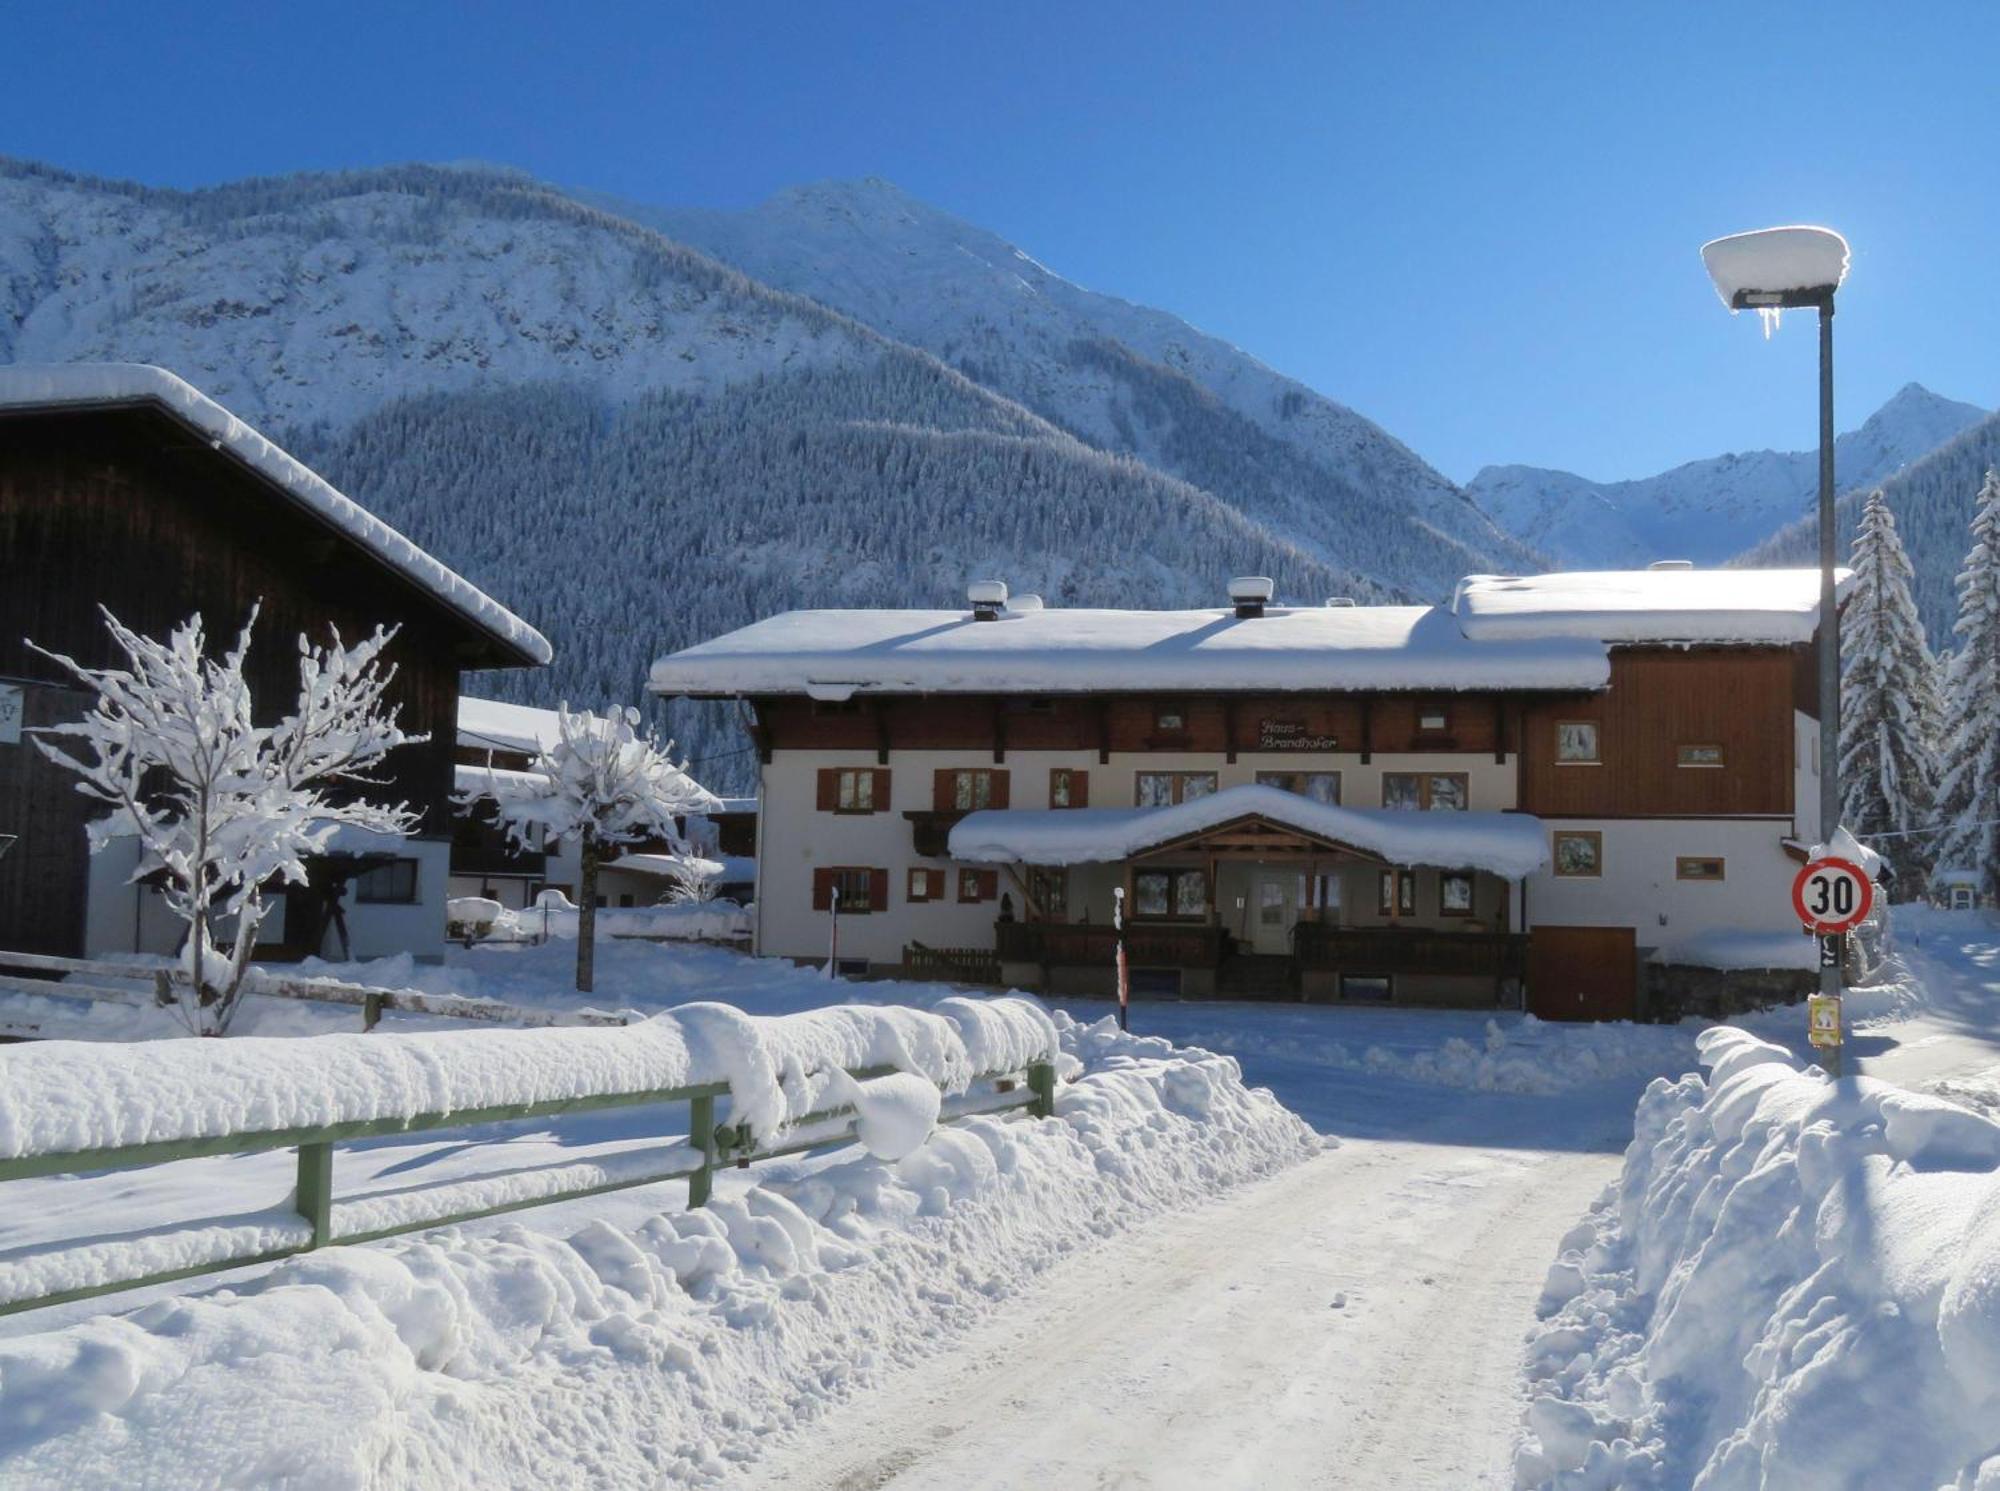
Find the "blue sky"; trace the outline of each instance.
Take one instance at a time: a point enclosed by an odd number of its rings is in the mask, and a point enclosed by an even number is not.
[[[548,179],[657,202],[741,206],[799,180],[876,175],[1005,235],[1075,281],[1169,309],[1376,419],[1457,480],[1491,461],[1563,466],[1599,478],[1639,475],[1722,449],[1810,446],[1815,436],[1811,327],[1799,319],[1770,343],[1714,301],[1696,256],[1703,238],[1778,222],[1823,221],[1847,233],[1856,255],[1838,320],[1841,426],[1851,427],[1908,380],[1990,407],[2000,404],[1999,139],[2000,8],[1921,6],[1138,4],[347,4],[342,6],[124,4],[9,6],[3,33],[16,62],[0,95],[0,151],[101,174],[185,187],[256,174],[422,159],[506,161]]]

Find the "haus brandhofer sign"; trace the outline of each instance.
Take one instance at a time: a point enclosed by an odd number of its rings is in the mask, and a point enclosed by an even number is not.
[[[1259,721],[1258,749],[1265,751],[1296,751],[1327,752],[1337,750],[1336,736],[1311,733],[1305,722],[1296,720],[1264,719]]]

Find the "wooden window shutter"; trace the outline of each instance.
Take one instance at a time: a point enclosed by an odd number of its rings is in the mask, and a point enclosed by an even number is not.
[[[955,773],[952,769],[941,768],[934,771],[934,793],[933,810],[940,813],[953,811],[955,802]]]
[[[947,894],[947,872],[942,869],[931,869],[926,872],[929,878],[929,894],[933,900],[943,900]]]
[[[835,871],[829,868],[815,868],[813,872],[812,891],[812,908],[817,911],[826,911],[831,909],[831,894],[835,879]]]
[[[1075,808],[1087,808],[1089,804],[1089,775],[1087,771],[1077,770],[1071,772],[1069,777],[1070,807]]]
[[[873,868],[868,871],[870,886],[870,895],[869,910],[874,911],[886,911],[889,903],[889,878],[887,868]]]
[[[978,896],[981,901],[990,901],[996,898],[998,890],[998,872],[994,870],[982,870],[977,873]]]
[[[889,811],[891,774],[888,768],[875,768],[874,775],[872,807],[874,811],[884,812]]]
[[[989,806],[994,809],[1007,809],[1010,805],[1010,772],[1006,770],[993,770],[991,774]]]
[[[820,768],[817,773],[817,810],[822,811],[834,811],[838,806],[839,771],[835,768]]]

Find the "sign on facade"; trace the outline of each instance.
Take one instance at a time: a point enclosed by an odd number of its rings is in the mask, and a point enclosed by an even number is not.
[[[25,708],[25,691],[22,686],[0,683],[0,744],[15,744],[21,742]]]
[[[1259,722],[1259,749],[1267,751],[1332,751],[1337,749],[1337,738],[1330,735],[1310,733],[1305,721],[1274,719],[1264,719]]]

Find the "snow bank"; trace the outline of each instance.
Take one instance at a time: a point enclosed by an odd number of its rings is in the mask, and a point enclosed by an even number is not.
[[[1708,1491],[1991,1489],[2000,1477],[2000,1125],[1951,1103],[1862,1077],[1835,1083],[1745,1031],[1716,1026],[1699,1039],[1707,1074],[1654,1082],[1641,1102],[1621,1179],[1570,1237],[1549,1276],[1527,1366],[1533,1397],[1515,1469],[1520,1487],[1609,1489],[1698,1485]]]
[[[949,846],[952,858],[971,862],[1055,865],[1117,862],[1151,847],[1254,815],[1381,856],[1395,864],[1481,869],[1513,880],[1532,874],[1548,862],[1547,840],[1541,820],[1527,814],[1490,812],[1420,812],[1342,807],[1269,786],[1242,784],[1172,806],[1134,809],[994,810],[971,813],[951,827]]]
[[[0,367],[0,408],[28,408],[144,402],[154,403],[250,467],[294,502],[375,555],[393,569],[535,663],[545,665],[553,659],[552,647],[539,632],[378,518],[373,516],[244,422],[168,370],[140,363],[80,363]]]
[[[1015,1069],[1056,1049],[1054,1028],[1039,1004],[1015,998],[982,1001],[944,1000],[932,1012],[900,1007],[839,1006],[780,1016],[756,1016],[730,1005],[696,1002],[627,1026],[379,1035],[339,1034],[120,1044],[50,1041],[0,1048],[0,1158],[429,1114],[727,1081],[732,1115],[766,1140],[818,1105],[844,1068],[888,1065],[956,1093],[981,1071]]]
[[[609,907],[596,910],[596,929],[600,942],[606,938],[637,938],[723,942],[747,938],[751,933],[750,911],[734,901],[685,902],[645,907]],[[506,911],[494,921],[493,935],[501,939],[538,939],[544,936],[572,941],[579,935],[579,917],[575,906],[551,907],[546,917],[540,907]]]
[[[0,1483],[25,1486],[190,1485],[329,1491],[457,1485],[568,1487],[707,1485],[758,1454],[762,1444],[938,1349],[1053,1264],[1101,1239],[1312,1155],[1320,1141],[1267,1093],[1245,1089],[1234,1060],[1120,1035],[1107,1021],[1087,1028],[1055,1015],[1068,1082],[1053,1120],[976,1118],[940,1131],[893,1163],[850,1149],[829,1161],[727,1175],[712,1206],[618,1225],[601,1218],[551,1231],[504,1224],[302,1256],[234,1289],[213,1288],[0,1344]],[[1019,1368],[1038,1370],[1025,1341]]]
[[[1651,963],[1723,970],[1809,970],[1818,968],[1818,941],[1797,930],[1770,932],[1716,929],[1656,949],[1650,959]]]

